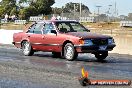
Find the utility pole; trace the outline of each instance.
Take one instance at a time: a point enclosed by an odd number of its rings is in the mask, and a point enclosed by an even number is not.
[[[116,17],[117,11],[116,7],[117,9],[116,5],[116,1],[115,4],[115,13],[114,11]]]
[[[108,11],[108,24],[110,21],[110,17],[111,11],[110,13],[111,7],[113,5],[107,5],[109,6]]]
[[[117,3],[115,1],[115,11],[114,14],[116,18],[118,15]]]
[[[64,16],[64,6],[62,6],[62,20]]]
[[[81,0],[80,1],[80,18],[82,15],[82,5]]]
[[[109,14],[112,14],[110,13],[111,7],[112,5],[108,5],[109,7]]]
[[[75,19],[75,15],[76,9],[76,5],[74,3],[74,21]]]
[[[114,17],[114,21],[116,21],[117,14],[117,10],[116,3],[115,1],[115,6]]]
[[[100,7],[103,7],[101,6],[96,6],[98,9],[98,21],[99,23],[99,19],[100,11]]]

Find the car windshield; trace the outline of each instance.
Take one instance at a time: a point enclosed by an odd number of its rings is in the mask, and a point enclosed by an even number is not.
[[[89,30],[87,29],[82,25],[78,22],[56,22],[56,25],[59,31],[63,33],[72,32],[89,32]]]

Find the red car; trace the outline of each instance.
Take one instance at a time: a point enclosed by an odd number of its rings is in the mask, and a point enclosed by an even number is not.
[[[108,51],[111,51],[116,46],[113,38],[109,36],[106,36],[92,33],[77,21],[67,21],[56,20],[52,21],[43,21],[37,22],[30,26],[28,30],[25,32],[15,33],[13,37],[13,44],[17,47],[22,49],[24,55],[29,56],[33,55],[35,51],[43,51],[52,52],[53,56],[62,57],[70,61],[76,59],[78,55],[78,53],[90,53],[94,54],[97,59],[100,60],[104,60],[108,55]]]

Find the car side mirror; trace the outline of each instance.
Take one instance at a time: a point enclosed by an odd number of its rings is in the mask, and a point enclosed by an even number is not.
[[[53,33],[57,35],[57,34],[56,30],[51,30],[51,33]]]

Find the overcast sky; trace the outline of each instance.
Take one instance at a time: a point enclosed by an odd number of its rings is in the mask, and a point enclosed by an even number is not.
[[[80,2],[80,1],[84,4],[89,7],[90,10],[93,14],[93,12],[97,12],[97,7],[95,6],[103,6],[100,8],[100,12],[102,13],[106,13],[104,12],[108,11],[109,6],[107,5],[112,5],[111,8],[111,14],[114,10],[115,12],[115,1],[117,3],[117,7],[119,15],[123,15],[121,14],[126,15],[128,15],[128,13],[132,13],[132,0],[55,0],[55,5],[54,3],[53,7],[61,7],[67,3],[70,2]]]

